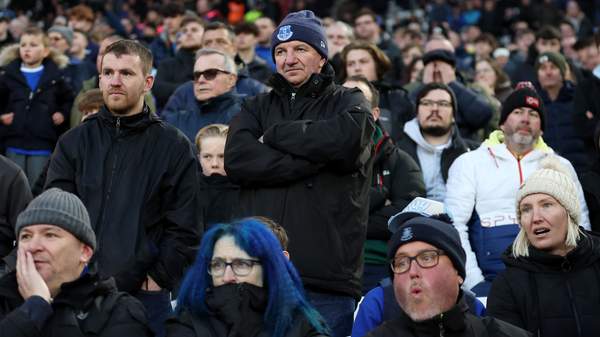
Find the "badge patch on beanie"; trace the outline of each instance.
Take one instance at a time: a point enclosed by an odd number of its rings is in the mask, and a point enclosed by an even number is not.
[[[292,30],[291,29],[291,25],[287,25],[280,27],[280,28],[278,32],[277,37],[280,41],[285,41],[291,38],[293,34]]]
[[[526,96],[525,99],[526,104],[529,106],[536,108],[536,109],[539,108],[539,99],[530,96]]]
[[[402,242],[407,241],[413,238],[413,234],[412,229],[411,227],[405,227],[402,233],[401,240]]]

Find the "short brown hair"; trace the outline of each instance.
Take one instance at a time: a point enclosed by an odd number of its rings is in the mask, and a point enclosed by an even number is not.
[[[99,88],[95,88],[87,91],[81,95],[77,108],[83,113],[88,112],[94,110],[100,109],[104,104],[102,93]]]
[[[125,39],[114,42],[107,47],[102,58],[104,58],[107,54],[112,53],[118,58],[123,55],[136,55],[140,57],[142,69],[145,75],[150,74],[151,68],[152,68],[153,58],[151,51],[146,47],[136,40]]]
[[[242,33],[250,34],[255,36],[256,38],[259,34],[259,30],[257,26],[253,23],[249,22],[245,22],[238,24],[234,29],[235,34],[238,35]]]
[[[267,228],[271,230],[278,240],[282,247],[284,251],[288,249],[289,240],[286,232],[284,228],[275,221],[270,218],[263,216],[254,216],[250,218],[259,221],[263,223]]]
[[[206,24],[205,21],[201,18],[197,16],[193,15],[188,15],[186,14],[182,20],[180,24],[180,29],[187,25],[191,23],[196,23],[202,26],[203,28]]]
[[[366,15],[371,16],[373,20],[377,23],[377,15],[374,11],[369,8],[363,8],[358,11],[358,12],[354,17],[353,22],[355,23],[357,19],[361,17]]]
[[[68,12],[68,17],[69,19],[74,18],[77,20],[83,20],[91,22],[94,22],[95,18],[95,16],[93,10],[88,6],[83,4],[79,4],[71,8]]]
[[[371,96],[372,96],[370,103],[372,108],[379,107],[380,98],[380,94],[379,92],[374,85],[363,76],[361,75],[354,75],[356,76],[351,76],[346,78],[345,81],[359,82],[364,84],[368,87],[371,92]]]
[[[235,33],[233,29],[230,25],[223,23],[224,22],[214,21],[216,22],[212,22],[205,26],[205,33],[209,31],[222,29],[226,30],[228,38],[229,38],[232,43],[235,41]]]
[[[376,73],[379,81],[381,80],[384,74],[392,68],[391,62],[387,55],[380,49],[375,45],[369,42],[359,40],[350,43],[345,47],[340,54],[342,61],[343,66],[341,72],[342,78],[346,78],[347,75],[346,70],[347,57],[349,52],[353,50],[365,50],[370,54],[374,61],[376,68]]]

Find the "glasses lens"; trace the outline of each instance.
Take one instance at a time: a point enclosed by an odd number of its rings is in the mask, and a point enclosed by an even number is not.
[[[437,251],[426,251],[419,254],[416,258],[418,263],[421,267],[426,268],[432,267],[436,265],[438,260],[439,255]]]
[[[210,81],[216,78],[216,77],[221,70],[212,68],[202,71],[197,71],[193,73],[194,79],[196,81],[198,81],[202,75],[206,80]]]
[[[409,269],[411,260],[409,257],[405,256],[403,257],[397,258],[392,261],[392,269],[394,273],[399,273],[397,274],[403,273],[407,270]]]
[[[215,260],[212,260],[209,265],[208,271],[210,275],[217,276],[223,275],[226,265],[225,261],[218,259]]]
[[[234,273],[239,276],[245,276],[249,274],[251,270],[253,265],[252,261],[242,260],[235,259],[237,260],[233,260],[231,264],[233,269]]]

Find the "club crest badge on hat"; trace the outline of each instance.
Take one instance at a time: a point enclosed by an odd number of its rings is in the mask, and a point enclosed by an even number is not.
[[[525,100],[527,105],[531,106],[535,108],[539,108],[539,101],[537,98],[529,96],[526,96]]]
[[[291,29],[291,25],[287,25],[280,27],[280,28],[278,32],[277,37],[280,41],[285,41],[291,38],[293,34],[292,30]]]
[[[411,227],[405,227],[402,233],[401,240],[402,242],[410,240],[413,238],[413,234],[412,229]]]
[[[320,45],[322,48],[326,48],[326,46],[324,42],[325,41],[320,41]]]

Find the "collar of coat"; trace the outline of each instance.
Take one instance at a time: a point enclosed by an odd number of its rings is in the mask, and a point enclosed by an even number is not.
[[[96,297],[105,295],[112,291],[116,291],[116,286],[113,278],[101,280],[96,273],[89,273],[85,272],[76,280],[62,284],[60,293],[54,299],[53,306],[62,305],[68,306],[82,310],[88,307],[93,302]],[[0,298],[4,298],[11,303],[11,307],[15,308],[22,304],[24,300],[19,293],[18,289],[18,285],[16,277],[16,272],[12,272],[0,278]]]
[[[287,96],[294,92],[299,96],[304,96],[318,97],[326,93],[325,89],[329,86],[333,84],[335,73],[333,68],[328,61],[323,67],[320,73],[315,73],[310,76],[309,80],[300,87],[296,89],[292,87],[289,83],[281,74],[277,73],[274,74],[269,81],[269,86],[273,87],[273,91],[282,96]]]
[[[428,320],[416,322],[412,320],[409,320],[409,325],[412,331],[416,331],[419,336],[442,336],[441,329],[449,334],[466,330],[465,316],[469,308],[464,299],[462,292],[456,305],[446,312],[439,314]]]
[[[118,120],[119,126],[122,130],[141,130],[145,129],[152,124],[160,122],[160,119],[155,114],[151,112],[149,107],[145,104],[144,104],[142,112],[131,116],[114,116],[107,108],[104,104],[98,113],[87,118],[83,123],[94,120],[98,120],[109,127],[116,128]]]

